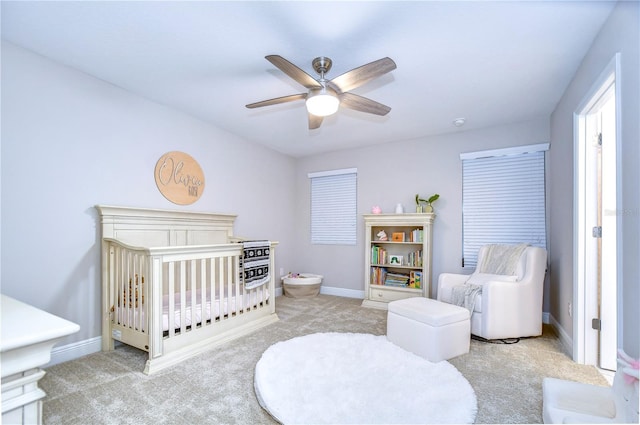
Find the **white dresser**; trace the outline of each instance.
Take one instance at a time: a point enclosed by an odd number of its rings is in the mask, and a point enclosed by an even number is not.
[[[0,356],[2,404],[2,424],[42,424],[42,400],[46,394],[38,386],[38,381],[46,374],[40,367],[50,362],[52,347],[63,338],[78,331],[80,327],[76,324],[1,294],[1,313]]]

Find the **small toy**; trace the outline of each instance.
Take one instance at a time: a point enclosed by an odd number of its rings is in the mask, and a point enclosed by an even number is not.
[[[387,241],[388,239],[388,237],[385,231],[383,230],[382,230],[376,234],[376,235],[380,241]]]
[[[618,349],[618,363],[622,368],[624,376],[624,380],[627,384],[631,385],[640,378],[640,359],[634,359],[625,353],[622,349]]]
[[[371,211],[372,211],[373,214],[381,214],[382,211],[380,207],[378,206],[373,206]]]

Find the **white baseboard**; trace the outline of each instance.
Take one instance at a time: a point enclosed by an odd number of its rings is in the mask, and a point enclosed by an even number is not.
[[[355,290],[347,289],[343,288],[329,287],[322,285],[320,291],[321,294],[339,296],[350,298],[364,299],[364,290]]]
[[[320,294],[337,296],[360,299],[364,299],[364,290],[355,290],[342,288],[332,287],[321,285],[320,290]],[[283,287],[276,287],[276,296],[280,296],[283,295]]]
[[[53,347],[51,355],[51,360],[48,364],[44,366],[45,368],[51,366],[61,363],[79,358],[89,354],[93,354],[102,350],[101,336],[96,337],[70,344],[58,347]]]
[[[560,325],[555,318],[551,315],[549,315],[549,323],[551,324],[558,335],[564,352],[571,358],[573,359],[573,343],[572,339]]]

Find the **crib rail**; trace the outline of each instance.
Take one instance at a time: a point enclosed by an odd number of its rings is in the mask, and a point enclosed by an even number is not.
[[[150,357],[161,356],[166,346],[171,348],[173,338],[198,340],[198,333],[217,326],[223,327],[225,322],[258,309],[270,309],[272,313],[275,307],[269,303],[269,296],[273,296],[273,284],[247,290],[241,282],[240,258],[242,254],[242,245],[237,243],[175,247],[142,248],[131,246],[114,239],[103,238],[106,248],[107,278],[108,286],[105,290],[109,317],[111,338],[150,352]],[[185,344],[175,342],[175,346]]]

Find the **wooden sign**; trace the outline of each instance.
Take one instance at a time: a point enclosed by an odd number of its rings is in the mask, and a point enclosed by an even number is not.
[[[158,161],[155,168],[155,181],[158,188],[164,197],[175,204],[184,205],[188,205],[193,203],[199,199],[203,192],[205,185],[204,174],[198,162],[188,154],[177,151],[165,153]]]

